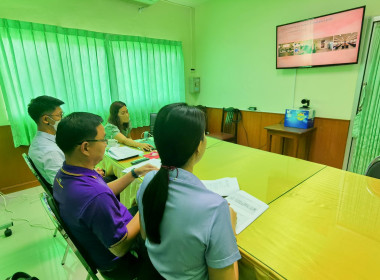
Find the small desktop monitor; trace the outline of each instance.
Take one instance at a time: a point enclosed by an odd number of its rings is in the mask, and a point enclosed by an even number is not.
[[[151,113],[150,116],[150,133],[153,137],[153,134],[154,126],[157,115],[157,113]]]

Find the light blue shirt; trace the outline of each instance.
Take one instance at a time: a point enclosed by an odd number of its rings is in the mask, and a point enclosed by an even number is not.
[[[161,244],[150,243],[146,238],[146,245],[150,259],[157,270],[165,279],[185,280],[190,279],[208,279],[208,267],[217,268],[225,268],[241,258],[231,224],[229,208],[227,201],[218,195],[206,189],[202,182],[193,174],[185,170],[178,168],[178,178],[176,170],[170,172],[170,179],[168,197],[162,221],[160,226]],[[145,230],[144,216],[142,200],[144,191],[156,172],[152,171],[146,175],[137,195],[138,206],[141,218],[141,227]]]
[[[65,159],[64,153],[59,148],[56,143],[56,136],[41,131],[37,131],[37,133],[32,142],[30,146],[28,154],[38,170],[45,179],[45,180],[51,184],[53,184],[56,175],[58,171],[62,166]]]

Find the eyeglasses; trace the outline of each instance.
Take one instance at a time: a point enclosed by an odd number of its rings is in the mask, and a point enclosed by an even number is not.
[[[110,139],[92,139],[88,140],[84,140],[76,145],[80,145],[84,142],[106,142],[108,145],[108,140]]]
[[[52,116],[61,117],[61,119],[64,115],[64,112],[63,112],[59,114],[50,114],[47,116]]]

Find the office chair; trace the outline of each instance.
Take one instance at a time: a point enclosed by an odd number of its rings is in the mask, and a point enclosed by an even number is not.
[[[64,259],[67,254],[69,246],[78,258],[88,273],[86,280],[92,279],[94,280],[98,280],[100,279],[96,276],[97,272],[96,266],[92,262],[85,252],[75,240],[69,232],[63,222],[59,214],[59,211],[53,197],[45,193],[42,193],[40,198],[43,206],[45,209],[49,217],[58,231],[61,233],[62,237],[66,240],[67,244],[66,250]]]
[[[36,167],[30,158],[27,154],[23,153],[22,155],[26,163],[33,174],[37,179],[43,188],[46,193],[50,196],[52,196],[52,185],[46,181],[46,180],[41,174]]]
[[[210,133],[209,136],[225,141],[236,143],[237,143],[237,132],[238,124],[241,120],[242,116],[240,110],[231,107],[227,108],[223,108],[221,127],[221,132]]]
[[[153,136],[154,126],[157,115],[157,113],[151,113],[150,116],[150,129],[149,133]]]
[[[43,188],[46,194],[51,197],[53,196],[52,191],[52,185],[45,180],[45,179],[38,170],[35,166],[33,162],[27,154],[23,153],[22,155],[26,163],[33,174],[39,182]],[[67,255],[69,247],[68,245],[67,245],[61,264],[64,266]],[[57,237],[56,236],[58,229],[56,228],[53,234],[53,237]]]
[[[366,171],[365,174],[367,176],[375,178],[380,179],[380,156],[378,156],[371,162]]]

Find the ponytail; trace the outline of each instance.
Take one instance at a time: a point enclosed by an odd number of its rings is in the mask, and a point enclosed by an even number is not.
[[[160,226],[163,216],[168,195],[169,174],[169,170],[161,167],[161,168],[149,183],[143,195],[143,207],[145,227],[147,236],[150,242],[160,244],[161,240],[160,233]]]
[[[142,200],[146,233],[150,242],[160,244],[161,240],[160,231],[160,226],[163,216],[168,196],[169,182],[169,170],[180,168],[185,165],[197,149],[204,137],[205,129],[205,117],[204,113],[195,107],[189,106],[185,103],[177,103],[164,106],[157,115],[154,132],[154,140],[163,165],[150,182],[144,192]]]

